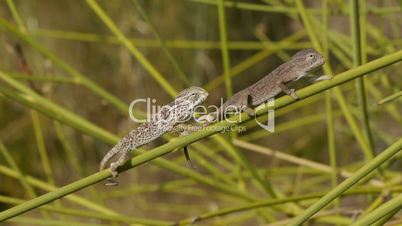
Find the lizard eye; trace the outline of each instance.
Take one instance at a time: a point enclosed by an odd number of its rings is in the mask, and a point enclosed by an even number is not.
[[[192,99],[197,98],[197,94],[196,93],[192,93],[191,96]]]

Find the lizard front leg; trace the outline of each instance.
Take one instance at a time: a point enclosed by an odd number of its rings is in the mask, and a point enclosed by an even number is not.
[[[282,91],[296,100],[300,98],[296,95],[295,90],[296,89],[290,89],[282,82],[278,82],[277,84],[278,86]]]
[[[313,82],[315,82],[327,80],[330,80],[334,77],[330,75],[322,75],[318,77],[313,80]]]
[[[241,110],[247,113],[250,117],[254,117],[255,116],[255,112],[253,108],[250,107],[251,100],[249,99],[251,98],[250,94],[244,94],[241,98],[240,102]]]
[[[326,80],[330,80],[334,77],[330,75],[324,75],[318,76],[311,74],[309,74],[307,78],[309,79],[307,80],[309,83],[313,83]]]

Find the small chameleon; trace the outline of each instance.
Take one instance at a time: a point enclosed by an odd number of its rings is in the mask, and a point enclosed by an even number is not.
[[[120,140],[103,158],[100,164],[100,171],[104,169],[107,162],[115,155],[120,154],[120,155],[117,161],[111,163],[109,168],[112,173],[113,178],[118,176],[117,168],[124,162],[129,151],[140,147],[153,141],[169,131],[173,131],[175,126],[190,119],[193,115],[195,108],[205,101],[208,95],[208,93],[202,88],[193,86],[182,91],[178,94],[174,101],[169,104],[162,106],[158,112],[152,116],[152,119],[133,130]],[[113,181],[109,178],[107,185],[117,185],[117,182]]]
[[[289,89],[286,84],[286,83],[297,80],[307,75],[321,66],[325,63],[325,59],[323,56],[313,49],[303,49],[292,56],[292,58],[278,67],[263,78],[252,85],[236,93],[229,99],[215,112],[198,118],[198,121],[206,120],[208,124],[217,119],[223,114],[225,109],[230,110],[235,110],[235,109],[246,112],[250,116],[254,116],[255,112],[251,107],[259,105],[282,92],[296,99],[298,99],[294,89]],[[330,76],[323,75],[314,81],[330,79]]]

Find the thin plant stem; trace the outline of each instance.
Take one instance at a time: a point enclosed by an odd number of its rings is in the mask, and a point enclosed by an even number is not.
[[[33,125],[37,146],[41,161],[44,172],[48,182],[53,185],[55,184],[52,168],[51,167],[49,158],[44,141],[44,138],[42,130],[38,112],[34,111],[36,110],[31,110],[30,112],[31,114]]]
[[[226,23],[225,9],[224,4],[224,0],[218,0],[217,8],[218,12],[219,26],[219,30],[221,46],[222,64],[223,65],[224,77],[226,92],[226,97],[229,98],[233,95],[232,86],[231,75],[229,54],[228,45],[227,40],[228,42]]]
[[[327,132],[328,151],[329,155],[331,171],[331,181],[333,189],[338,183],[338,175],[337,162],[335,138],[335,129],[334,120],[335,120],[334,116],[332,100],[332,93],[330,89],[325,92],[325,101]],[[323,52],[325,58],[327,62],[330,62],[329,56],[328,52],[329,52],[328,27],[329,15],[328,11],[329,5],[329,0],[325,0],[321,2],[322,6],[322,10],[323,28],[324,26],[323,32],[322,39],[324,54]],[[340,199],[335,199],[334,204],[335,208],[340,208]]]
[[[365,9],[365,5],[364,1],[358,0],[350,0],[350,12],[351,10],[350,19],[351,29],[353,44],[353,65],[354,67],[358,66],[362,64],[363,55],[363,51],[366,52],[364,46],[362,46],[362,42],[367,43],[363,40],[366,36],[361,35],[363,30],[361,30],[361,24],[365,22],[365,17],[361,19],[359,3],[364,5],[361,6]],[[374,158],[374,145],[372,137],[372,133],[370,127],[368,111],[367,104],[366,91],[364,77],[355,79],[356,91],[359,103],[360,114],[362,118],[363,126],[363,130],[365,137],[366,141],[368,145],[370,155],[365,157]]]
[[[6,1],[9,8],[15,21],[18,25],[20,31],[24,33],[28,32],[27,31],[26,27],[25,27],[19,14],[17,10],[15,5],[14,0],[8,0]]]
[[[377,102],[378,105],[381,105],[392,101],[398,99],[396,98],[400,98],[402,95],[402,91],[398,91],[400,92],[397,92],[389,96],[384,98]]]
[[[386,223],[396,214],[402,209],[402,206],[398,207],[400,208],[395,208],[394,210],[390,212],[380,219],[374,223],[373,223],[369,226],[384,226],[385,224]]]

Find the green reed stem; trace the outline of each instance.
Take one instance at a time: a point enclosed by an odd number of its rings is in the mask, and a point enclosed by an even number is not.
[[[366,8],[365,7],[364,1],[356,0],[350,0],[350,12],[351,10],[350,19],[351,29],[353,44],[353,66],[355,67],[361,65],[363,57],[362,48],[365,48],[361,45],[362,43],[362,39],[366,36],[362,36],[362,31],[360,25],[365,20],[361,20],[359,2],[363,4],[362,8]],[[371,159],[374,157],[374,145],[372,137],[372,133],[370,127],[368,110],[364,77],[362,77],[355,80],[356,88],[356,92],[358,97],[360,114],[362,118],[363,126],[363,130],[365,137],[367,145],[368,143],[369,153],[370,153],[367,157]]]
[[[218,0],[217,8],[218,12],[219,24],[219,28],[221,47],[222,63],[223,65],[224,77],[226,92],[226,97],[229,98],[233,95],[232,87],[231,74],[230,65],[230,61],[228,47],[228,41],[226,23],[225,9],[224,4],[224,0]]]

